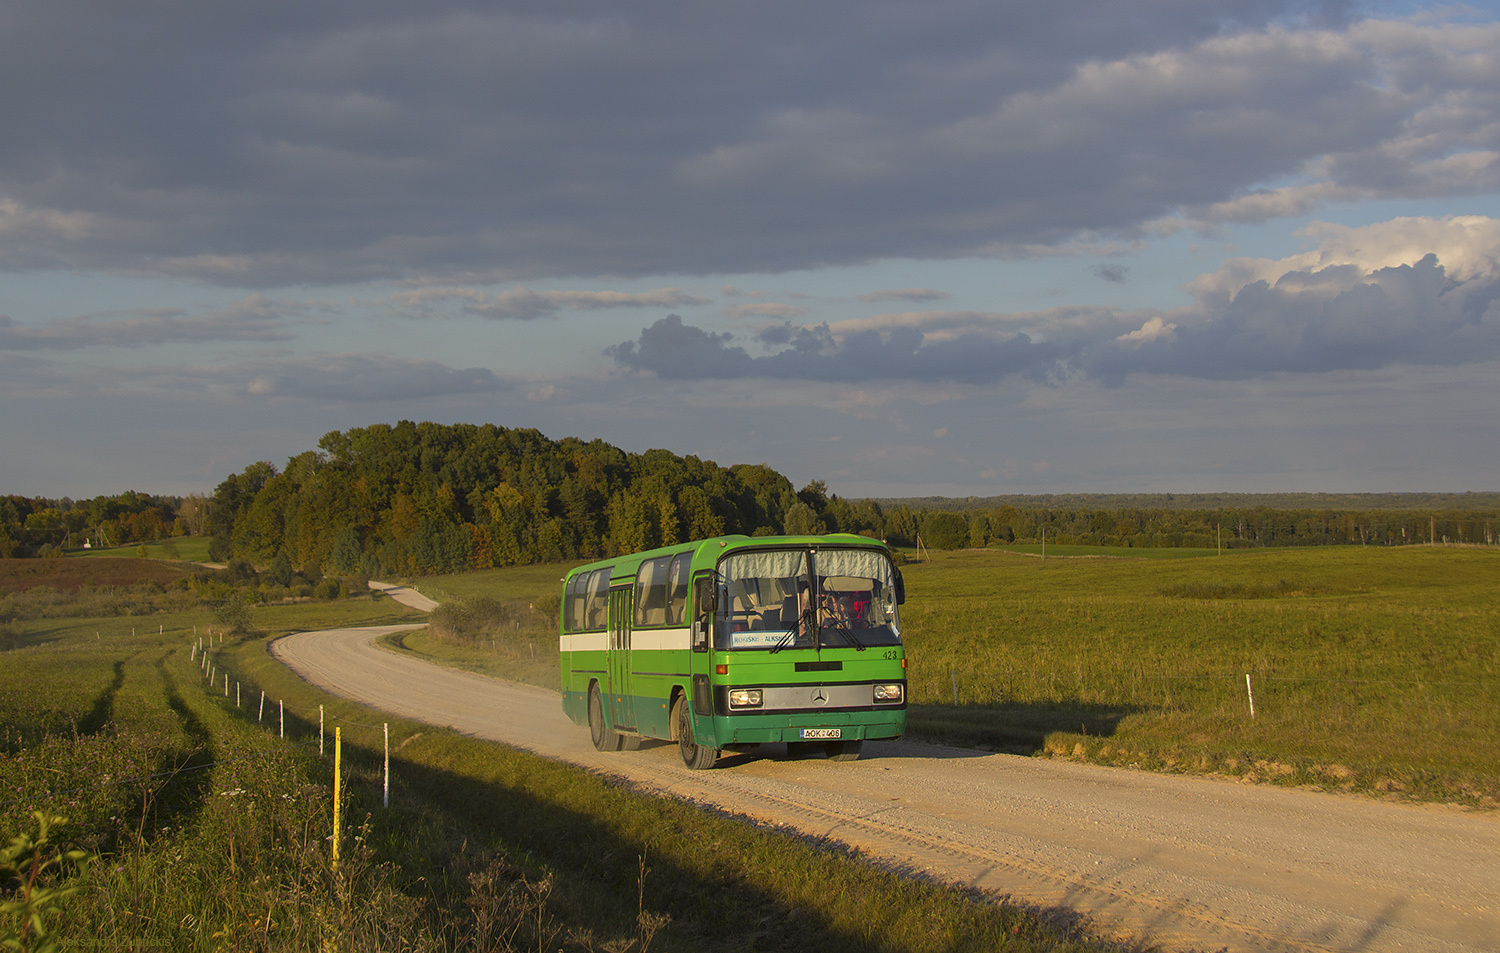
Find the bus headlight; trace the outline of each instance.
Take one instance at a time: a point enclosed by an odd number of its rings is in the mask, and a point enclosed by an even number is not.
[[[729,703],[731,708],[756,708],[762,706],[762,691],[758,689],[737,689],[729,691]]]
[[[904,696],[903,685],[900,683],[874,684],[874,702],[888,704],[898,703],[902,702]]]

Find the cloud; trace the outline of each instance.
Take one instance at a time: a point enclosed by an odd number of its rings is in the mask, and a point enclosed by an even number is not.
[[[670,380],[756,378],[843,382],[894,381],[993,384],[1010,377],[1058,382],[1081,376],[1119,385],[1132,373],[1219,380],[1385,368],[1399,365],[1454,366],[1500,359],[1500,222],[1476,217],[1445,219],[1398,220],[1357,230],[1315,224],[1307,233],[1323,238],[1323,247],[1280,261],[1239,259],[1191,284],[1198,302],[1169,312],[1077,307],[1007,314],[968,311],[895,313],[831,324],[779,324],[760,330],[753,341],[768,354],[753,354],[729,332],[707,332],[672,315],[643,330],[639,338],[605,350],[618,366]],[[1414,249],[1435,246],[1444,251],[1417,254]],[[1451,272],[1441,258],[1444,253],[1455,259]]]
[[[944,300],[949,297],[948,293],[938,290],[922,288],[907,288],[876,291],[858,296],[859,301],[869,303],[876,303],[892,301],[902,301],[911,302]]]
[[[1116,284],[1125,284],[1127,280],[1128,267],[1117,264],[1106,264],[1095,267],[1093,271],[1094,275],[1108,282]]]
[[[1303,373],[1409,365],[1457,365],[1491,360],[1500,355],[1500,274],[1459,281],[1450,278],[1434,253],[1413,264],[1382,268],[1364,275],[1351,266],[1335,266],[1321,272],[1286,272],[1274,284],[1258,279],[1239,290],[1224,308],[1203,313],[1198,321],[1170,326],[1155,318],[1139,331],[1087,355],[1082,362],[1091,373],[1116,384],[1133,372],[1163,373],[1213,379],[1241,379],[1288,372]]]
[[[491,393],[513,389],[511,385],[498,379],[490,370],[482,368],[451,368],[437,361],[369,354],[319,354],[306,357],[270,361],[250,362],[216,372],[216,376],[232,376],[243,380],[243,392],[254,397],[290,397],[337,401],[362,402],[390,400],[417,400],[434,397]]]
[[[833,0],[810,15],[802,4],[702,6],[676,0],[487,8],[450,0],[410,8],[377,4],[330,5],[317,14],[274,2],[249,19],[231,5],[128,6],[85,0],[12,16],[0,37],[0,88],[25,91],[0,103],[0,268],[105,271],[251,287],[409,279],[450,284],[534,281],[544,277],[773,272],[890,259],[1039,254],[1080,241],[1110,241],[1166,229],[1304,213],[1330,200],[1467,196],[1500,184],[1499,28],[1489,23],[1347,19],[1345,4],[1290,0],[1101,0],[1045,5]],[[574,308],[632,306],[533,297],[521,290],[472,307],[486,316],[522,320]]]
[[[663,288],[645,292],[549,290],[539,291],[519,287],[495,294],[471,287],[438,286],[400,292],[379,301],[416,316],[430,316],[434,305],[455,300],[464,302],[461,309],[463,313],[496,320],[532,320],[551,317],[562,311],[588,311],[625,308],[665,308],[705,305],[711,303],[710,299],[675,288]]]
[[[709,299],[673,288],[665,288],[643,293],[564,291],[533,292],[525,288],[516,288],[465,306],[463,312],[488,318],[526,320],[552,316],[561,310],[588,311],[616,308],[677,307],[710,304]]]
[[[292,336],[285,316],[306,311],[306,305],[278,303],[256,294],[226,308],[190,315],[180,309],[143,309],[59,318],[38,325],[24,325],[0,314],[0,350],[72,350],[90,347],[142,347],[184,342],[223,341],[271,342],[289,340]]]
[[[1041,378],[1052,372],[1061,356],[1060,348],[1044,343],[1034,343],[1022,332],[1002,338],[970,333],[935,342],[926,341],[922,332],[913,327],[899,327],[886,332],[866,330],[835,338],[826,325],[762,331],[761,342],[788,345],[785,349],[767,356],[751,356],[743,347],[733,344],[733,334],[708,332],[682,322],[679,316],[671,315],[642,330],[640,338],[607,348],[604,353],[622,367],[674,380],[754,378],[849,382],[892,380],[944,381],[977,384],[992,383],[1015,373]]]
[[[806,313],[806,309],[796,306],[777,303],[764,302],[734,305],[724,308],[724,315],[732,320],[736,320],[751,317],[772,317],[791,318],[800,317]]]

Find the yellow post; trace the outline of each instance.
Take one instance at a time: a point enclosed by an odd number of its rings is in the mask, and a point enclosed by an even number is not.
[[[333,828],[332,851],[332,868],[337,871],[339,857],[341,811],[340,813],[341,791],[341,727],[335,727],[335,755],[333,785]]]

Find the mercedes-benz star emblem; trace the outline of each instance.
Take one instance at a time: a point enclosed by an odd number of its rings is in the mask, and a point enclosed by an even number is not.
[[[827,697],[822,687],[817,687],[812,694],[812,702],[816,705],[824,705],[827,701]]]

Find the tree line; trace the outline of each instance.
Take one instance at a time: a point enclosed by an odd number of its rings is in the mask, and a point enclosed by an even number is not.
[[[211,536],[210,558],[224,563],[234,559],[308,575],[421,575],[522,564],[589,560],[717,535],[860,533],[902,547],[949,549],[1034,542],[1139,548],[1177,547],[1226,548],[1315,545],[1395,545],[1435,542],[1494,544],[1500,510],[1346,508],[1377,495],[1341,500],[1345,507],[1204,506],[1131,506],[1129,498],[1072,496],[1061,506],[1051,497],[968,500],[845,500],[816,480],[797,490],[788,478],[762,463],[727,466],[658,449],[633,454],[600,440],[549,439],[534,429],[402,421],[330,433],[280,468],[263,460],[227,477],[209,496],[159,497],[133,492],[86,501],[0,498],[0,556],[56,555],[89,539],[92,545],[118,545],[190,534]]]
[[[0,496],[0,558],[62,555],[67,551],[85,547],[105,548],[190,535],[204,535],[207,531],[208,499],[200,493],[185,497],[153,495],[131,491],[111,496],[98,496],[88,500],[32,498],[15,495]]]

